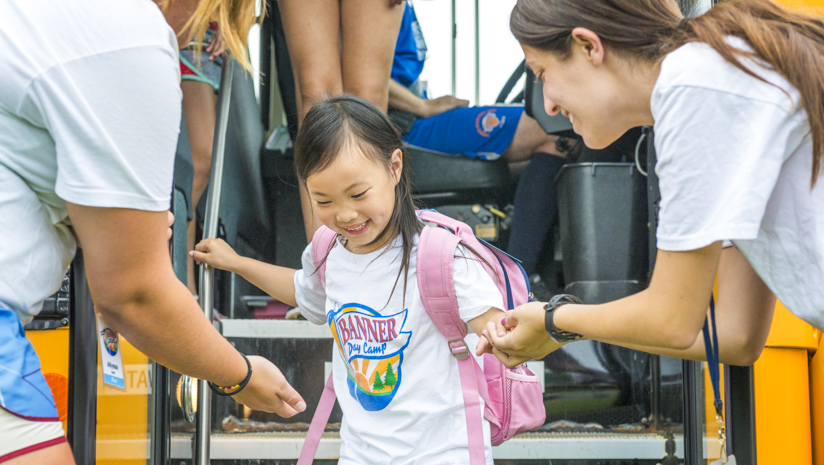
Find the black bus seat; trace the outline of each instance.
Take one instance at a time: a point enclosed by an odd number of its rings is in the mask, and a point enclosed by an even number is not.
[[[466,157],[446,154],[410,145],[405,145],[407,156],[406,161],[410,169],[413,191],[417,199],[427,207],[434,208],[445,204],[464,203],[502,203],[502,195],[508,191],[510,175],[507,163],[501,159],[489,161],[473,159]]]

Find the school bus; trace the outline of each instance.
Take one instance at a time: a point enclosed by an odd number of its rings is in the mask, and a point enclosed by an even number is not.
[[[309,404],[308,411],[288,420],[244,408],[230,399],[213,399],[208,391],[198,392],[196,381],[173,373],[148,359],[122,338],[102,342],[84,276],[81,250],[67,274],[60,291],[46,302],[43,313],[25,329],[39,355],[78,464],[208,464],[294,463],[299,453],[308,424],[331,366],[331,344],[329,332],[303,321],[282,320],[285,308],[238,277],[220,272],[202,277],[201,298],[205,309],[213,306],[225,319],[214,319],[217,329],[243,352],[265,355],[279,366]],[[509,465],[542,463],[581,464],[707,464],[719,458],[720,448],[707,364],[654,356],[591,341],[580,341],[529,365],[543,375],[548,423],[538,431],[519,436],[494,449],[496,463]],[[256,99],[253,80],[227,59],[221,83],[211,186],[201,205],[204,237],[222,236],[242,254],[298,268],[303,233],[288,137],[289,67],[275,1],[269,0],[270,16],[260,30],[260,68],[263,72]],[[791,314],[779,301],[764,352],[752,367],[724,366],[722,380],[729,451],[744,465],[824,465],[824,345],[820,332]],[[490,211],[505,212],[508,175],[500,163],[465,160],[416,151],[412,174],[432,179],[416,184],[419,201],[467,219],[492,221],[496,232],[506,234],[506,214],[489,216]],[[178,277],[185,282],[185,228],[190,209],[186,185],[191,166],[184,123],[181,132],[172,205],[176,217],[171,257]],[[334,412],[317,454],[333,464],[340,445],[340,410]],[[122,357],[124,387],[114,387],[104,380],[100,346]],[[540,104],[540,91],[526,89],[526,110],[550,129],[559,121],[549,121]],[[790,8],[824,7],[823,0],[777,0]],[[470,185],[431,173],[469,173]],[[629,176],[639,182],[630,165]],[[475,12],[484,5],[476,0]],[[655,162],[648,152],[647,163]]]

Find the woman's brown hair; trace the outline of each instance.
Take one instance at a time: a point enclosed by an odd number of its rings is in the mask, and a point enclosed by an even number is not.
[[[251,73],[252,69],[248,54],[248,35],[251,27],[256,21],[261,24],[266,12],[266,1],[261,2],[260,16],[256,15],[256,0],[199,0],[197,7],[182,29],[182,34],[188,34],[196,38],[198,45],[195,51],[198,56],[202,51],[202,39],[207,31],[211,22],[216,22],[219,26],[219,32],[223,37],[227,47],[231,54],[241,65],[247,71]],[[174,0],[160,0],[160,5],[163,10],[167,12]]]
[[[510,28],[520,43],[538,49],[552,52],[563,58],[569,57],[572,41],[571,32],[576,27],[584,27],[595,32],[606,46],[621,53],[648,61],[656,61],[687,42],[702,42],[708,44],[733,65],[757,79],[764,80],[741,63],[741,58],[759,58],[783,76],[798,90],[811,128],[813,147],[813,164],[811,184],[815,184],[824,162],[824,18],[790,10],[767,0],[729,0],[721,2],[702,15],[682,23],[683,16],[674,0],[518,0],[510,19]],[[751,47],[752,53],[732,46],[724,39],[730,36],[740,37]]]

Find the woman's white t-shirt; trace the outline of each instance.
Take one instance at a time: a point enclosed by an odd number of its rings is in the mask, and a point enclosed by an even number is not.
[[[705,43],[687,43],[664,58],[651,100],[657,157],[656,172],[660,179],[661,200],[657,236],[658,249],[672,251],[694,250],[721,240],[731,240],[746,257],[754,269],[787,308],[817,328],[824,329],[824,175],[811,190],[812,160],[812,142],[806,113],[801,106],[799,92],[779,74],[752,60],[745,61],[746,66],[768,82],[761,81],[736,68]],[[731,37],[729,44],[747,49],[743,41]]]
[[[334,337],[333,372],[335,392],[342,411],[340,464],[466,464],[469,459],[466,420],[457,360],[451,355],[446,340],[424,310],[417,285],[416,262],[417,236],[411,254],[404,301],[402,276],[392,294],[401,263],[402,249],[399,237],[385,249],[367,254],[353,254],[338,243],[327,256],[327,286],[325,292],[315,269],[310,246],[303,252],[303,268],[295,274],[296,298],[302,314],[312,323],[328,325]],[[491,278],[474,258],[457,257],[454,263],[454,280],[461,318],[466,322],[493,308],[503,308],[502,298]],[[492,465],[489,423],[484,420],[484,439],[487,464]],[[473,334],[466,339],[471,350],[478,337]]]
[[[170,202],[174,155],[180,124],[181,94],[176,38],[154,2],[146,0],[9,0],[0,2],[0,307],[15,310],[24,324],[40,311],[43,300],[57,290],[75,251],[75,242],[68,228],[66,201],[85,206],[130,208],[151,211],[168,210]]]

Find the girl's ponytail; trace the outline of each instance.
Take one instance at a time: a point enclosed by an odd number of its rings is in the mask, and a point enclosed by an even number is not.
[[[800,93],[802,104],[807,113],[813,140],[813,165],[811,184],[816,182],[824,161],[824,54],[824,18],[793,11],[766,0],[724,0],[701,16],[682,22],[683,16],[674,0],[518,0],[510,19],[510,28],[518,41],[533,48],[553,52],[563,58],[569,56],[572,41],[571,32],[576,27],[584,27],[598,34],[604,44],[616,52],[647,61],[656,61],[687,42],[705,42],[732,64],[756,78],[761,79],[742,64],[740,58],[757,57],[786,78]],[[729,45],[724,39],[730,36],[739,37],[749,44],[753,53],[744,52]]]

